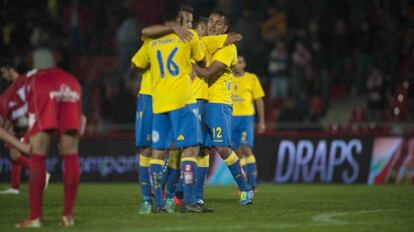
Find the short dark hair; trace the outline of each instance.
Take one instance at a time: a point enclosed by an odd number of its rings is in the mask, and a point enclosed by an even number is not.
[[[194,22],[194,28],[198,26],[198,25],[203,23],[206,24],[208,23],[208,18],[204,17],[201,17],[197,18]]]
[[[161,3],[161,14],[164,21],[172,21],[176,19],[179,13],[181,6],[181,0],[163,0]]]
[[[182,5],[180,9],[182,11],[183,11],[193,14],[193,7],[192,7],[188,5]]]
[[[227,26],[230,26],[230,22],[228,13],[225,11],[221,9],[215,9],[210,13],[212,14],[216,14],[220,16],[224,17],[224,20]]]
[[[0,60],[0,68],[16,68],[16,67],[11,57],[7,57],[7,56],[5,57],[1,57]]]

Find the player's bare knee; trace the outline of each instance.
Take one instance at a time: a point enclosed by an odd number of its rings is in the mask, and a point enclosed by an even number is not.
[[[154,150],[156,149],[152,150],[152,158],[155,159],[164,160],[166,154],[166,150]]]
[[[193,146],[191,150],[192,154],[192,157],[196,157],[200,152],[200,147],[198,146],[194,146],[194,148]]]
[[[240,158],[244,157],[244,153],[242,148],[239,148],[235,150],[235,152],[239,158]]]
[[[248,146],[242,146],[241,148],[242,152],[246,158],[247,157],[253,155],[252,149]]]
[[[140,154],[146,157],[151,157],[151,155],[152,149],[150,147],[146,147],[144,148],[140,148],[139,153],[140,151]]]
[[[46,155],[48,152],[50,144],[51,137],[49,133],[47,132],[40,132],[30,137],[29,141],[31,148],[33,154],[44,155]]]
[[[194,146],[192,147],[188,147],[184,148],[182,153],[182,157],[196,157],[199,152],[199,148],[198,146]]]
[[[215,148],[222,158],[222,159],[226,159],[230,156],[231,152],[231,149],[227,147],[215,147]]]
[[[209,153],[209,149],[208,149],[204,147],[202,148],[200,148],[199,151],[199,156],[207,156],[211,153]]]
[[[59,145],[59,153],[63,155],[66,154],[71,154],[78,153],[79,149],[79,134],[76,132],[68,131],[70,132],[65,132],[65,133],[61,135]]]

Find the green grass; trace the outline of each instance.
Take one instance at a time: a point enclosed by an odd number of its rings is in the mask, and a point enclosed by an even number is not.
[[[227,231],[346,231],[414,231],[414,186],[381,186],[371,187],[360,185],[261,185],[253,205],[245,207],[240,206],[236,195],[234,187],[207,187],[206,192],[206,201],[209,207],[214,209],[215,213],[205,214],[164,214],[138,215],[138,205],[140,201],[139,187],[135,184],[84,184],[80,186],[76,210],[76,226],[72,228],[61,228],[58,224],[62,207],[62,184],[51,184],[46,192],[43,211],[45,223],[43,228],[35,231],[212,231],[216,232]],[[21,221],[27,214],[27,185],[22,185],[21,195],[0,195],[0,231],[14,231],[14,224]],[[1,189],[9,187],[2,183]]]

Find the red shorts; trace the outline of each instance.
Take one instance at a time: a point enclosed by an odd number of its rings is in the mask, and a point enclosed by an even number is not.
[[[57,70],[54,70],[50,72],[45,72],[32,78],[27,88],[28,110],[28,116],[29,128],[25,135],[25,139],[39,132],[49,130],[54,130],[61,134],[67,131],[73,130],[79,132],[81,123],[81,88],[77,80],[71,75],[65,72]]]

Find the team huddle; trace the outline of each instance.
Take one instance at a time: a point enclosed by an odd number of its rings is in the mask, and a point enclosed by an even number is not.
[[[165,21],[163,25],[156,25],[143,29],[143,44],[132,59],[133,66],[142,72],[141,88],[138,97],[136,117],[136,145],[139,149],[139,176],[143,200],[139,213],[146,214],[165,211],[171,213],[175,211],[174,207],[183,199],[181,211],[199,213],[213,211],[205,207],[204,196],[204,183],[208,172],[209,162],[209,154],[219,154],[227,165],[239,188],[241,206],[253,203],[257,175],[255,158],[252,152],[254,129],[254,102],[256,102],[259,118],[258,129],[261,133],[265,130],[263,100],[264,92],[256,76],[244,71],[245,65],[244,58],[237,55],[237,49],[234,43],[240,40],[241,36],[235,33],[226,33],[230,23],[225,12],[218,10],[213,11],[207,19],[201,18],[195,23],[193,31],[193,13],[191,7],[182,7],[175,1],[163,1],[161,12]],[[154,196],[154,204],[151,204],[151,192]]]
[[[193,25],[192,7],[181,6],[178,1],[162,1],[161,12],[165,21],[163,25],[154,25],[143,29],[143,45],[132,58],[132,66],[142,72],[141,88],[138,97],[136,115],[135,142],[139,152],[139,178],[143,201],[139,210],[140,214],[167,212],[173,214],[176,205],[181,205],[181,212],[200,213],[214,211],[205,207],[204,185],[209,169],[209,155],[219,155],[228,167],[238,186],[240,194],[240,204],[244,206],[253,203],[257,174],[255,157],[252,152],[255,120],[255,104],[258,112],[258,133],[265,131],[263,98],[264,93],[257,76],[244,70],[246,65],[243,56],[238,55],[235,43],[242,39],[240,34],[228,32],[229,20],[225,12],[218,10],[213,11],[208,18],[201,18]],[[20,75],[9,57],[0,60],[1,75],[12,83],[0,96],[0,139],[8,144],[12,161],[12,188],[0,193],[18,194],[21,166],[29,169],[29,217],[15,226],[21,228],[32,228],[41,227],[43,223],[43,192],[50,176],[46,171],[46,159],[52,135],[58,134],[58,149],[63,161],[64,206],[61,221],[61,226],[74,226],[73,215],[80,175],[79,152],[79,140],[86,122],[81,111],[81,87],[74,76],[58,68],[36,70]]]

